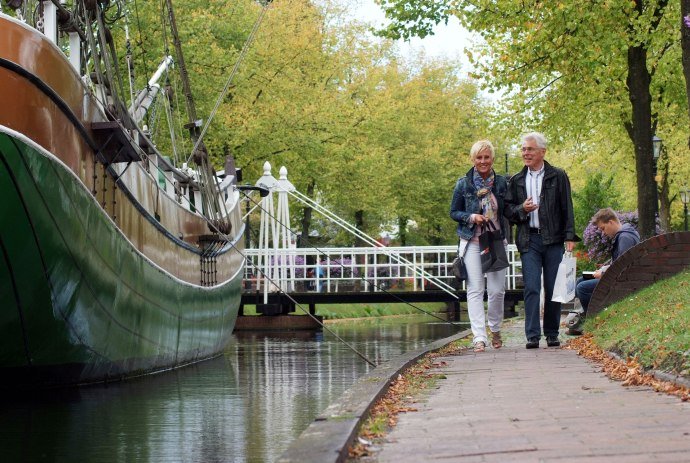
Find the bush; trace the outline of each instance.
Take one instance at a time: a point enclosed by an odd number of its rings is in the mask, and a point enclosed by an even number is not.
[[[618,209],[620,202],[620,195],[616,188],[613,174],[607,175],[601,172],[596,172],[587,177],[584,187],[579,192],[573,191],[576,233],[578,233],[586,228],[589,223],[590,218],[602,207],[610,207],[614,209]]]
[[[579,272],[588,271],[592,271],[596,270],[598,266],[597,263],[592,261],[589,256],[587,252],[580,250],[575,250],[573,255],[577,260],[577,269]]]
[[[367,278],[374,278],[374,270],[376,270],[376,276],[380,278],[395,277],[399,277],[400,271],[399,267],[391,265],[386,266],[384,265],[375,267],[369,267],[367,274]]]
[[[322,268],[323,273],[322,277],[325,277],[329,273],[326,273],[328,266],[330,269],[330,277],[335,278],[346,277],[344,278],[358,277],[359,272],[357,267],[354,267],[354,273],[353,271],[351,258],[334,258],[329,261],[323,260],[319,264]]]

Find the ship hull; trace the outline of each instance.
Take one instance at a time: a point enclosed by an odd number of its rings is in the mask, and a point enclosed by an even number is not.
[[[0,276],[3,308],[0,312],[0,363],[10,383],[37,386],[88,383],[111,380],[163,370],[198,361],[217,355],[227,343],[236,320],[241,288],[241,272],[223,284],[211,288],[185,283],[169,274],[136,250],[78,181],[59,161],[22,140],[0,132],[0,216],[4,218],[0,234]]]
[[[179,180],[170,170],[160,170],[162,155],[134,143],[137,133],[109,120],[60,49],[26,25],[0,14],[0,227],[0,362],[1,388],[64,386],[109,381],[172,369],[219,355],[230,339],[239,308],[244,259],[242,253],[242,226],[238,192],[228,193],[226,205],[232,232],[226,235],[211,232],[207,220],[194,208],[191,195],[196,194],[189,185],[186,198],[175,185]],[[124,161],[116,158],[122,153],[131,153]]]

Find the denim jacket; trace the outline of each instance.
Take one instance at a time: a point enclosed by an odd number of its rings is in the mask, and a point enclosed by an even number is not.
[[[458,237],[467,240],[471,239],[474,234],[475,224],[469,221],[472,214],[481,214],[481,209],[479,200],[477,197],[477,190],[473,183],[474,168],[471,168],[464,177],[460,177],[456,183],[450,209],[450,217],[458,223],[457,232]],[[504,176],[499,175],[494,172],[494,183],[492,190],[497,202],[497,215],[499,225],[503,225],[503,217],[504,199],[507,189],[507,182]],[[501,235],[505,240],[505,233],[502,226],[501,227]]]

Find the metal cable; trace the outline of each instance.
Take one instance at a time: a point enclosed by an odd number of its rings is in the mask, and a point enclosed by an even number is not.
[[[330,220],[341,226],[347,231],[353,234],[374,247],[378,242],[371,237],[317,203],[299,191],[296,190],[287,192],[300,201],[323,215]],[[394,259],[399,263],[403,263],[407,268],[411,268],[418,275],[425,277],[440,289],[455,298],[458,299],[454,292],[454,288],[422,269],[418,269],[415,264],[404,258],[398,255],[385,252],[386,255]]]
[[[444,319],[431,312],[429,312],[403,299],[393,292],[388,291],[384,288],[375,283],[373,283],[364,276],[360,276],[359,279],[375,287],[386,294],[407,305],[427,315],[454,326],[461,326],[460,324]],[[275,217],[258,203],[245,195],[251,201],[259,208],[264,211],[282,227],[293,234],[294,231]],[[323,256],[327,257],[329,256],[320,249],[312,244],[307,236],[306,240],[310,246]],[[341,263],[339,263],[343,270],[347,268]],[[281,290],[278,285],[276,285],[282,293],[287,294],[287,293]],[[269,279],[270,282],[275,285],[275,282]]]

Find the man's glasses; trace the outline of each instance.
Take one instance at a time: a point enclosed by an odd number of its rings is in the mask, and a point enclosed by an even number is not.
[[[533,147],[522,147],[521,150],[524,154],[525,152],[529,153],[534,152],[543,148]]]

